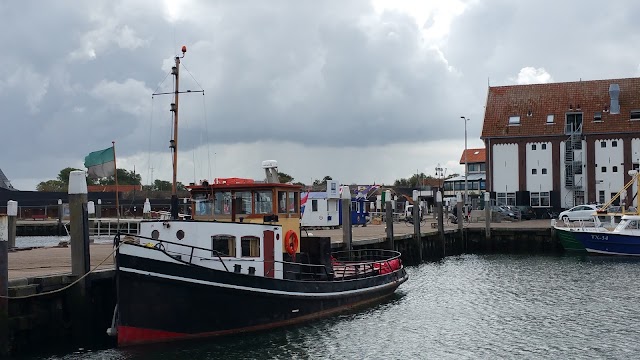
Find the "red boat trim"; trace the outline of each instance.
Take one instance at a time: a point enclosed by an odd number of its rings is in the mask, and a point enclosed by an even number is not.
[[[118,326],[117,329],[118,345],[130,345],[151,342],[157,342],[165,340],[178,339],[190,334],[188,334],[164,331],[160,330],[147,329],[125,326]]]
[[[229,330],[225,330],[192,334],[170,332],[159,330],[145,329],[126,326],[118,326],[118,346],[120,347],[183,340],[213,337],[241,333],[271,329],[300,323],[319,318],[324,317],[375,302],[380,301],[394,294],[391,293],[343,306],[283,321]]]

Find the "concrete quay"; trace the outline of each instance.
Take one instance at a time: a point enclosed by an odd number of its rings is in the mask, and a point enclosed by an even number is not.
[[[71,272],[71,247],[46,247],[27,250],[15,251],[10,252],[8,261],[9,267],[9,279],[13,280],[25,278],[67,274]],[[386,224],[377,225],[357,226],[352,227],[352,239],[354,247],[382,243],[386,242]],[[540,231],[551,230],[550,220],[531,220],[516,222],[509,222],[491,223],[491,230],[510,231]],[[99,269],[114,269],[113,252],[112,244],[90,244],[90,265],[91,269],[103,262]],[[330,237],[334,248],[340,248],[343,242],[342,238],[343,234],[342,229],[323,229],[321,230],[303,230],[302,235],[325,237]],[[395,241],[413,238],[413,226],[408,226],[401,222],[395,222],[393,229]],[[428,219],[425,225],[421,229],[421,238],[434,237],[438,235],[437,229],[432,228],[433,219]],[[464,223],[464,228],[470,231],[484,231],[484,222],[472,223]],[[445,233],[454,234],[458,232],[458,224],[445,224]]]

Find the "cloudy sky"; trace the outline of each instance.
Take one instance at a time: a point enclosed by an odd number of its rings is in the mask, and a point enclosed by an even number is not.
[[[639,76],[640,26],[637,21],[640,5],[637,1],[478,0],[384,1],[335,0],[331,1],[271,1],[107,0],[101,1],[0,1],[1,42],[4,46],[0,59],[0,97],[3,110],[0,133],[0,167],[18,190],[34,190],[39,182],[52,179],[65,167],[83,168],[83,159],[89,152],[109,147],[115,140],[118,166],[141,174],[145,185],[155,179],[171,180],[171,159],[168,146],[171,135],[170,96],[151,94],[171,90],[174,82],[168,71],[182,44],[187,46],[180,78],[180,90],[205,90],[180,96],[179,180],[185,183],[217,177],[262,178],[261,160],[277,159],[280,170],[305,183],[328,175],[346,184],[388,183],[418,172],[434,175],[437,164],[447,169],[447,174],[463,172],[459,160],[464,147],[465,129],[461,116],[467,116],[468,148],[483,147],[480,137],[488,86],[633,77]]]

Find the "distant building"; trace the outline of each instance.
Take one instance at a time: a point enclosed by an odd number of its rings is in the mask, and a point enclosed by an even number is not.
[[[8,179],[2,171],[0,168],[0,188],[2,189],[15,191],[16,189],[13,187]]]
[[[486,151],[482,148],[476,149],[468,149],[461,154],[460,164],[466,164],[467,174],[466,178],[468,195],[470,204],[476,207],[479,205],[480,197],[486,190]],[[455,197],[457,193],[464,193],[465,187],[465,172],[459,176],[448,179],[444,181],[444,198]]]
[[[640,78],[619,79],[524,85],[489,87],[481,139],[484,141],[487,152],[486,170],[487,174],[486,186],[498,203],[513,205],[530,205],[534,207],[568,208],[579,204],[608,202],[631,178],[629,170],[638,169],[640,161]],[[633,186],[626,191],[627,205],[637,205],[637,188]]]

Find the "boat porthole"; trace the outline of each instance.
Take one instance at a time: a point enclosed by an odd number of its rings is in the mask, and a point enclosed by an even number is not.
[[[280,238],[280,234],[276,234],[276,240],[279,240]]]
[[[159,231],[157,230],[153,230],[151,234],[151,237],[156,240],[159,238]]]
[[[176,233],[176,237],[178,240],[182,240],[184,238],[185,234],[183,230],[178,230]]]

